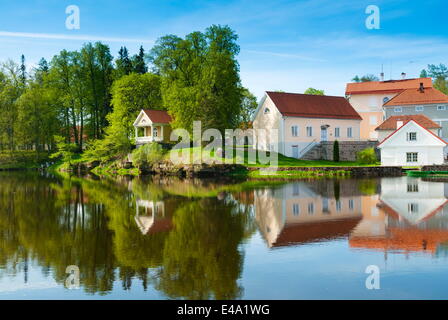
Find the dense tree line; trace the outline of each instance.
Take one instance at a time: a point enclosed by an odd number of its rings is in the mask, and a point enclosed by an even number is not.
[[[133,145],[132,123],[141,108],[168,110],[175,120],[173,126],[191,130],[193,120],[201,120],[204,128],[215,128],[222,130],[247,125],[256,106],[256,99],[248,90],[242,87],[239,75],[239,65],[236,59],[239,49],[236,34],[226,26],[212,26],[204,32],[194,32],[183,38],[172,35],[161,37],[147,55],[142,46],[137,54],[130,56],[126,47],[121,47],[115,60],[108,46],[99,42],[86,44],[76,51],[63,50],[48,62],[43,58],[35,68],[27,73],[25,57],[21,56],[20,65],[10,60],[1,64],[0,73],[0,150],[34,150],[38,153],[53,152],[56,148],[55,137],[61,136],[67,144],[73,144],[78,152],[87,149],[87,157],[103,160],[127,153]]]
[[[113,81],[123,74],[146,72],[146,65],[142,66],[143,47],[139,54],[130,59],[121,55],[113,64],[113,58],[107,45],[98,42],[93,44],[88,42],[79,51],[71,51],[63,50],[48,62],[43,58],[36,67],[27,75],[25,63],[25,58],[22,54],[20,66],[11,60],[1,64],[0,75],[0,149],[5,150],[34,149],[38,151],[54,149],[54,135],[64,136],[66,142],[72,142],[81,150],[85,142],[85,136],[96,140],[102,137],[105,129],[108,125],[107,115],[112,111],[111,98],[111,89]],[[123,63],[122,58],[130,61],[130,69]]]
[[[420,76],[423,77],[431,77],[433,81],[433,87],[446,94],[448,94],[448,67],[443,64],[436,65],[432,64],[428,64],[427,69],[422,70]]]

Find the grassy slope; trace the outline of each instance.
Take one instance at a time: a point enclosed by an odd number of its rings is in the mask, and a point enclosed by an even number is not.
[[[356,166],[371,166],[380,165],[380,163],[369,165],[361,164],[357,162],[342,161],[338,162],[331,161],[327,160],[302,160],[294,158],[287,157],[278,153],[278,167],[333,167]],[[173,153],[181,151],[186,153],[182,158],[185,163],[187,163],[194,157],[199,158],[200,156],[200,149],[196,147],[195,148],[191,148],[176,150],[170,150],[165,157],[166,160],[170,159],[170,157]],[[248,167],[269,167],[269,164],[262,164],[258,158],[256,163],[248,163],[248,154],[246,151],[244,154],[244,159],[240,156],[235,153],[232,158],[232,163],[237,163],[246,165]],[[207,152],[203,152],[202,161],[209,161],[211,160],[224,162],[224,159],[218,157],[214,154],[209,155]]]

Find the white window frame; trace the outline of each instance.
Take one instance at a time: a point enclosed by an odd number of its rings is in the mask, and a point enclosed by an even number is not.
[[[347,136],[348,138],[352,138],[353,136],[353,128],[351,127],[347,127]]]
[[[437,111],[445,111],[446,110],[446,106],[444,105],[440,105],[438,106],[437,107]]]
[[[423,112],[424,110],[424,106],[416,106],[415,109],[416,112]]]
[[[335,138],[339,138],[340,136],[340,127],[335,127],[335,129],[334,134]]]
[[[349,199],[348,202],[348,206],[350,210],[354,210],[354,201],[353,199]]]
[[[417,163],[418,161],[418,152],[407,152],[406,155],[406,162],[409,163]]]
[[[305,127],[308,129],[306,129],[307,133],[307,137],[312,137],[313,135],[313,128],[314,127],[310,126]]]
[[[419,208],[418,203],[408,203],[408,213],[417,213],[419,212]]]
[[[293,125],[292,127],[291,125],[291,135],[294,137],[298,137],[298,127],[297,125]]]
[[[394,107],[393,111],[394,109],[394,112],[399,113],[403,112],[402,111],[402,107]]]
[[[309,202],[308,205],[308,214],[313,215],[314,213],[314,204],[313,202]]]
[[[417,132],[408,132],[406,133],[407,141],[417,141]]]
[[[269,114],[270,113],[270,109],[266,107],[264,110],[264,114]]]
[[[293,206],[293,215],[296,216],[300,215],[300,205],[298,203],[294,203]]]
[[[340,200],[336,200],[336,205],[335,203],[336,209],[336,211],[339,212],[342,210],[342,201]]]

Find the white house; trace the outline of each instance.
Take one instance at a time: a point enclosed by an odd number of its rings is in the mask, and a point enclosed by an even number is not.
[[[135,134],[136,144],[140,145],[153,142],[169,142],[170,132],[171,134],[171,128],[170,124],[172,120],[170,116],[167,112],[162,110],[158,110],[142,109],[138,116],[133,124],[135,130]]]
[[[405,123],[411,120],[413,120],[439,137],[441,126],[426,116],[424,115],[400,115],[398,116],[392,116],[388,118],[375,129],[380,142],[384,140]]]
[[[447,143],[435,134],[415,120],[410,120],[404,123],[397,121],[398,128],[394,131],[377,146],[381,151],[381,159],[382,165],[417,166],[439,164],[444,164],[443,150]]]
[[[325,96],[278,92],[266,92],[253,117],[254,141],[254,147],[260,150],[275,151],[290,157],[300,158],[315,145],[323,141],[360,141],[360,127],[361,117],[344,97]]]

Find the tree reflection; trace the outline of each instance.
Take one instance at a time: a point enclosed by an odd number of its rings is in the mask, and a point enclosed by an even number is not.
[[[134,281],[139,281],[145,290],[151,285],[171,298],[205,299],[210,298],[233,299],[242,295],[238,282],[241,272],[243,257],[239,247],[243,240],[254,232],[254,224],[248,206],[242,205],[226,194],[193,200],[180,194],[175,196],[164,191],[167,186],[144,180],[100,180],[75,178],[63,179],[27,173],[0,174],[0,276],[22,273],[26,277],[29,261],[39,265],[44,275],[51,276],[63,286],[67,276],[65,272],[68,265],[78,265],[81,273],[80,283],[87,293],[106,294],[114,289],[114,282],[120,281],[123,289],[130,290]],[[143,234],[136,224],[136,203],[138,199],[163,202],[165,212],[164,219],[170,219],[171,227]]]

